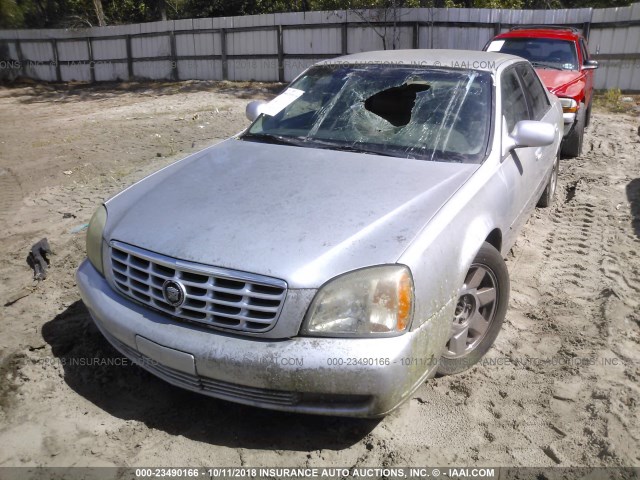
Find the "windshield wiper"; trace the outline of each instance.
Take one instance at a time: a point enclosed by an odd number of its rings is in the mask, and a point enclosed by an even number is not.
[[[305,147],[316,147],[334,150],[373,154],[384,156],[396,157],[398,155],[378,150],[368,149],[352,145],[338,143],[306,137],[295,137],[285,136],[267,133],[245,133],[240,139],[267,143]]]
[[[551,63],[541,62],[531,62],[534,67],[551,68],[551,69],[562,70],[560,71],[565,70],[565,69],[557,65]]]
[[[303,146],[307,146],[305,140],[301,137],[292,137],[273,134],[263,133],[246,133],[239,138],[243,140],[255,141],[274,144],[284,145]]]
[[[337,143],[324,140],[319,140],[314,138],[310,138],[309,142],[318,146],[318,147],[328,149],[340,151],[345,151],[361,153],[374,154],[382,156],[397,157],[399,156],[396,154],[387,152],[379,150],[364,148],[359,146],[354,145]]]

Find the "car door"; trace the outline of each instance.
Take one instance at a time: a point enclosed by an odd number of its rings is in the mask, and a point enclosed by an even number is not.
[[[506,152],[501,165],[501,173],[505,183],[509,205],[510,222],[509,237],[513,239],[526,219],[529,207],[538,187],[541,173],[536,155],[541,153],[537,148],[529,147],[522,147]],[[516,69],[517,64],[504,70],[501,75],[500,82],[502,130],[503,143],[519,121],[533,119],[530,103],[524,90],[521,79]]]

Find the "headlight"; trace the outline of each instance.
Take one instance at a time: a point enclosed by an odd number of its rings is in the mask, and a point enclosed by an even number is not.
[[[102,204],[94,213],[89,223],[86,238],[86,246],[87,256],[91,263],[100,273],[104,275],[102,257],[102,244],[103,232],[107,218],[107,212],[105,207]]]
[[[574,99],[568,98],[561,98],[559,99],[563,109],[563,113],[576,113],[578,109],[578,105],[576,101]]]
[[[399,265],[387,265],[368,268],[349,273],[334,279],[322,287],[316,295],[309,309],[303,329],[303,333],[320,336],[358,337],[363,336],[389,336],[404,332],[412,319],[414,290],[412,278],[408,267]]]

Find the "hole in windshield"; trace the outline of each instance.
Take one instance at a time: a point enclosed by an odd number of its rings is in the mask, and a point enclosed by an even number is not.
[[[429,89],[429,85],[415,83],[413,84],[405,84],[398,87],[392,87],[377,93],[366,99],[364,103],[366,109],[397,127],[401,126],[405,126],[410,122],[416,99],[417,93],[425,91]]]

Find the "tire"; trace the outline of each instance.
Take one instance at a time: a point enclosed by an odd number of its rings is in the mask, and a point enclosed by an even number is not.
[[[467,274],[459,296],[451,326],[451,335],[440,358],[437,373],[441,375],[447,375],[459,373],[468,369],[479,361],[493,344],[502,326],[508,308],[510,285],[508,271],[501,255],[493,246],[485,242],[477,254]]]
[[[568,136],[562,141],[562,155],[569,158],[577,157],[582,153],[584,132],[585,127],[586,113],[585,105],[581,103],[580,107],[575,125]]]
[[[557,182],[560,165],[560,155],[557,155],[552,168],[552,172],[548,183],[539,200],[537,204],[538,207],[545,208],[549,207],[553,202],[555,195],[557,187]]]
[[[591,116],[592,110],[592,102],[590,102],[588,107],[587,108],[585,122],[585,128],[589,127],[590,125]]]

